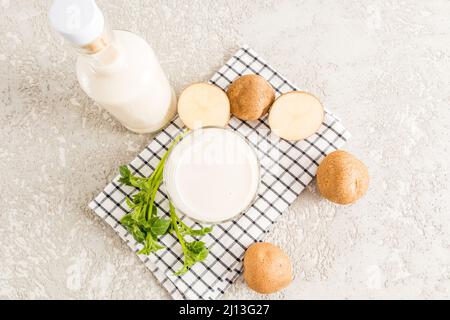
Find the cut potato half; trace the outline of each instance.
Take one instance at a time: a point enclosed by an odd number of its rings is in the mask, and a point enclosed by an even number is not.
[[[298,91],[294,91],[282,95],[274,102],[269,114],[269,125],[272,131],[281,138],[291,141],[297,141],[307,138],[317,132],[323,122],[324,116],[324,108],[318,99],[309,93]]]
[[[195,129],[207,126],[218,126],[222,127],[226,126],[230,118],[230,104],[226,93],[218,87],[214,85],[206,83],[195,83],[183,90],[178,100],[178,109],[179,117],[188,128]]]

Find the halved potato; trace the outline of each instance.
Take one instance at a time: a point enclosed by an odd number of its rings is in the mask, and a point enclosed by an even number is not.
[[[230,104],[227,96],[225,92],[217,86],[207,83],[195,83],[183,90],[178,100],[178,111],[180,118],[188,128],[193,129],[209,126],[218,126],[222,127],[226,126],[230,118]]]
[[[297,141],[307,138],[319,130],[324,118],[324,108],[318,99],[314,96],[306,92],[296,91],[286,93],[277,98],[271,108],[268,121],[271,129],[275,134],[284,139],[292,141]]]

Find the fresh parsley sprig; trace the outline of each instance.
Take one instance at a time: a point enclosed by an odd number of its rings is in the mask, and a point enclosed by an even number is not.
[[[182,268],[174,274],[179,275],[185,274],[194,264],[205,260],[209,252],[204,242],[196,240],[190,242],[185,239],[186,236],[195,237],[200,237],[212,232],[212,227],[208,227],[197,229],[193,229],[185,224],[178,216],[173,205],[169,199],[170,211],[170,219],[165,218],[158,216],[155,201],[156,194],[162,182],[164,166],[170,151],[177,142],[182,138],[183,134],[180,134],[173,142],[162,158],[152,174],[147,178],[133,176],[128,167],[124,165],[119,168],[120,176],[119,182],[136,188],[140,190],[131,198],[127,197],[126,201],[131,210],[131,212],[123,217],[120,222],[134,238],[138,243],[142,243],[145,246],[137,253],[148,255],[159,250],[166,249],[158,241],[158,237],[163,235],[170,234],[176,236],[182,248],[184,256],[184,264]]]
[[[201,241],[197,241],[187,242],[184,237],[187,235],[194,236],[201,236],[206,234],[212,231],[212,227],[208,227],[195,230],[185,225],[181,220],[176,214],[173,204],[169,201],[170,208],[171,226],[179,241],[183,251],[184,255],[184,264],[182,268],[174,274],[181,275],[185,273],[196,263],[205,260],[210,251],[206,248],[205,243]]]

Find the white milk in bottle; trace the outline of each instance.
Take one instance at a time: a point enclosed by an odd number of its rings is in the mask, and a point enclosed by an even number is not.
[[[77,60],[77,75],[80,85],[87,95],[109,112],[129,130],[139,133],[155,132],[163,128],[174,116],[176,112],[176,97],[152,49],[144,39],[128,31],[116,30],[110,30],[102,13],[99,9],[94,0],[55,0],[49,12],[49,18],[54,28],[79,49],[80,54]]]

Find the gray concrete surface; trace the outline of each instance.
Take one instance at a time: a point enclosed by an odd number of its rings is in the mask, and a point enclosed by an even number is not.
[[[139,33],[152,44],[177,92],[193,81],[206,80],[243,42],[248,44],[298,86],[319,95],[325,105],[341,117],[354,136],[346,148],[369,165],[372,178],[368,195],[355,205],[344,207],[336,206],[320,198],[313,185],[304,192],[266,238],[288,251],[294,265],[295,281],[282,293],[266,297],[251,292],[240,278],[223,298],[289,298],[293,299],[336,298],[450,298],[450,229],[449,225],[450,131],[450,2],[442,0],[418,1],[365,0],[319,1],[252,1],[248,0],[208,1],[115,1],[98,0],[114,27]],[[141,298],[148,299],[169,298],[153,276],[112,230],[87,208],[87,204],[115,174],[117,166],[132,159],[151,139],[151,135],[138,135],[128,132],[84,95],[77,83],[74,71],[75,54],[49,27],[45,16],[50,1],[0,0],[0,193],[2,208],[0,215],[0,298]]]

